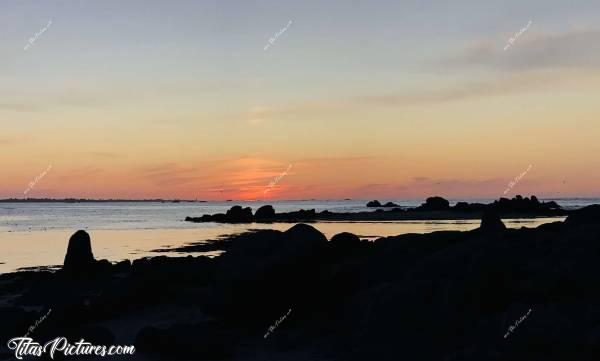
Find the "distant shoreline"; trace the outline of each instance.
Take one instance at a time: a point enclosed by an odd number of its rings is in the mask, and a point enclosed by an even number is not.
[[[199,203],[210,202],[205,200],[189,200],[167,199],[152,199],[138,200],[116,199],[70,199],[72,198],[64,199],[49,199],[45,198],[39,199],[31,198],[29,199],[0,199],[0,203],[104,203],[111,202],[115,203],[119,202],[124,203],[124,202],[153,203],[178,203],[182,202],[189,203]]]
[[[291,202],[329,201],[368,201],[370,198],[360,199],[297,199],[293,199],[263,200],[259,199],[253,200],[239,200],[235,199],[221,200],[200,200],[178,199],[89,199],[64,198],[60,199],[46,198],[10,198],[6,199],[0,199],[0,203],[111,203],[132,203],[136,202],[141,203],[228,203],[232,202],[247,203],[261,202],[266,203]],[[553,200],[557,201],[564,200],[591,200],[600,198],[600,197],[539,197],[540,200]],[[450,198],[451,203],[458,201],[483,200],[488,198]],[[401,199],[394,199],[395,202]]]

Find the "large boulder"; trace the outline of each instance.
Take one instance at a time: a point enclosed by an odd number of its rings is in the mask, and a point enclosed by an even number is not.
[[[347,232],[343,232],[337,234],[332,237],[329,243],[330,247],[334,250],[334,252],[344,253],[350,250],[360,247],[361,243],[360,238],[356,235],[352,233]]]
[[[250,207],[243,208],[238,205],[231,207],[227,212],[225,216],[228,222],[233,223],[249,223],[253,221],[253,216],[252,211]]]
[[[332,237],[330,241],[330,245],[335,246],[356,246],[360,245],[360,238],[356,235],[352,233],[347,232],[343,232],[337,234]]]
[[[480,227],[481,230],[487,232],[493,232],[502,231],[506,229],[506,227],[496,211],[492,209],[486,209],[483,214]]]
[[[214,297],[209,303],[209,309],[233,320],[243,320],[249,324],[256,322],[263,323],[266,316],[270,316],[274,309],[289,307],[292,302],[313,302],[305,300],[313,294],[319,292],[313,288],[318,287],[321,264],[327,255],[327,238],[320,232],[307,224],[297,224],[286,231],[264,230],[238,236],[228,251],[218,258],[214,281],[218,286],[213,295]]]
[[[450,208],[449,201],[443,198],[438,196],[433,196],[435,197],[430,197],[426,199],[426,202],[422,204],[419,208],[423,210],[434,211],[447,210]]]
[[[323,244],[328,241],[322,233],[312,226],[303,223],[299,223],[290,228],[283,233],[286,238],[290,241],[301,242],[309,244]]]
[[[89,271],[96,264],[91,247],[91,242],[89,234],[83,230],[79,230],[71,236],[69,240],[67,252],[64,261],[63,270],[72,272],[83,271]]]
[[[271,219],[275,216],[275,212],[274,208],[270,205],[265,205],[257,209],[254,216],[256,220],[260,220]]]
[[[228,251],[217,260],[220,266],[219,276],[246,280],[259,280],[264,277],[263,272],[272,271],[280,267],[313,267],[315,259],[327,248],[327,239],[323,234],[310,225],[302,224],[297,224],[284,232],[269,230],[265,230],[243,234],[236,237]],[[277,275],[276,271],[273,275]]]

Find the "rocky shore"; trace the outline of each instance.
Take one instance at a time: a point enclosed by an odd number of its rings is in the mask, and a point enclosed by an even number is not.
[[[226,251],[218,257],[154,257],[116,263],[95,259],[92,252],[93,243],[86,232],[78,231],[70,238],[63,268],[58,271],[21,272],[0,275],[0,360],[15,357],[6,347],[8,339],[26,334],[32,324],[37,327],[28,335],[40,343],[64,335],[71,343],[82,338],[97,345],[132,344],[136,347],[135,360],[440,360],[452,361],[537,360],[597,360],[600,356],[600,291],[594,286],[600,279],[600,204],[570,212],[568,219],[533,228],[507,229],[498,216],[498,208],[484,208],[481,227],[469,232],[449,231],[386,237],[370,242],[345,232],[328,239],[308,224],[295,224],[285,232],[266,230],[236,236],[226,242]]]
[[[325,210],[317,213],[314,209],[291,212],[276,213],[274,208],[270,205],[261,206],[253,215],[251,207],[232,206],[225,214],[221,213],[196,217],[186,217],[185,221],[198,223],[207,222],[230,223],[244,223],[259,222],[263,223],[276,222],[286,222],[290,223],[324,221],[382,221],[405,220],[451,220],[480,219],[485,211],[489,209],[494,211],[504,218],[521,218],[565,216],[570,213],[554,202],[540,202],[536,196],[524,197],[518,195],[512,199],[502,198],[489,204],[460,202],[451,207],[449,201],[441,197],[429,197],[422,205],[412,208],[402,208],[398,205],[391,202],[382,205],[377,199],[366,204],[369,208],[376,207],[376,211],[370,211],[347,213],[336,213]]]

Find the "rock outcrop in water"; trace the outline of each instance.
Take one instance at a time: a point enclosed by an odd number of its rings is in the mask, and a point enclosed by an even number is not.
[[[381,203],[377,200],[372,200],[374,201],[370,201],[365,205],[368,207],[382,207]]]
[[[521,212],[525,213],[529,212],[533,213],[541,211],[551,211],[560,209],[560,207],[555,201],[545,202],[540,202],[533,194],[530,198],[526,197],[524,198],[520,195],[516,195],[513,199],[501,198],[490,205],[499,212]]]
[[[342,232],[329,241],[310,225],[298,224],[284,232],[268,230],[232,237],[223,256],[215,257],[146,258],[107,266],[85,282],[76,282],[59,272],[24,272],[0,275],[0,295],[6,295],[0,308],[0,354],[5,360],[13,355],[6,347],[7,339],[21,334],[51,308],[52,312],[31,336],[40,344],[61,334],[75,341],[82,337],[97,344],[136,344],[138,359],[285,360],[409,360],[486,361],[515,360],[590,361],[599,359],[600,292],[594,286],[600,278],[598,263],[600,255],[600,206],[591,206],[571,213],[566,221],[546,224],[533,229],[503,229],[499,216],[487,212],[480,228],[469,232],[449,231],[380,238],[373,242],[360,241],[357,236]],[[285,314],[286,318],[265,340],[264,333]],[[506,338],[509,328],[528,314]]]
[[[317,213],[314,209],[291,212],[276,213],[272,206],[268,205],[261,207],[253,216],[250,207],[244,208],[235,205],[225,214],[203,215],[199,217],[186,217],[185,221],[194,222],[243,223],[260,222],[303,222],[326,221],[378,221],[413,220],[481,219],[485,209],[492,208],[500,215],[507,218],[547,217],[568,215],[568,211],[563,210],[554,202],[539,202],[534,195],[530,199],[517,196],[511,200],[504,198],[489,204],[459,202],[455,206],[451,207],[448,200],[441,197],[430,197],[421,206],[408,209],[402,209],[396,204],[389,202],[382,206],[378,201],[370,201],[371,205],[380,204],[375,211],[369,212],[336,213],[325,210]],[[381,209],[393,207],[389,210]]]
[[[233,223],[245,223],[252,222],[253,218],[252,211],[250,207],[243,208],[240,206],[234,206],[226,212],[225,218],[228,222]]]
[[[399,207],[399,205],[392,202],[388,202],[382,205],[378,200],[372,200],[374,201],[370,201],[365,205],[368,207],[389,208],[392,207]]]
[[[433,196],[435,197],[430,197],[426,199],[426,202],[421,205],[422,206],[417,207],[417,210],[424,211],[442,211],[449,210],[450,206],[449,201],[443,198],[438,196]]]
[[[258,208],[256,212],[255,211],[254,219],[258,221],[269,220],[274,218],[275,216],[275,212],[274,208],[270,205],[265,205],[259,208]]]

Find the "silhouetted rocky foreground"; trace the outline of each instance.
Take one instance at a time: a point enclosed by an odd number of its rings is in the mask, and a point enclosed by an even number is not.
[[[94,259],[88,234],[80,230],[71,237],[62,271],[23,272],[0,275],[2,359],[12,357],[5,340],[22,335],[42,316],[48,314],[30,336],[40,343],[58,336],[100,344],[136,344],[136,360],[444,360],[448,361],[539,360],[583,361],[600,359],[600,229],[600,204],[572,212],[564,222],[547,223],[534,229],[506,229],[494,209],[486,209],[481,228],[468,232],[450,231],[385,237],[369,243],[350,233],[337,234],[329,242],[320,232],[306,224],[296,224],[285,232],[266,230],[231,238],[225,253],[218,257],[149,258],[112,264]]]
[[[198,217],[186,217],[185,221],[194,222],[242,223],[261,222],[289,222],[293,223],[302,222],[327,221],[379,221],[402,220],[441,220],[464,219],[480,219],[486,210],[491,209],[504,218],[517,218],[563,216],[568,215],[569,211],[563,210],[556,202],[540,202],[534,195],[529,198],[518,195],[512,199],[502,198],[490,204],[459,202],[451,207],[449,201],[441,197],[430,197],[421,205],[417,207],[404,209],[391,202],[382,205],[379,201],[375,200],[367,203],[366,207],[379,208],[374,211],[368,212],[336,213],[325,210],[317,213],[314,209],[291,212],[277,213],[271,205],[261,206],[253,215],[250,207],[233,206],[225,214],[220,213]],[[380,208],[393,208],[386,211]]]

